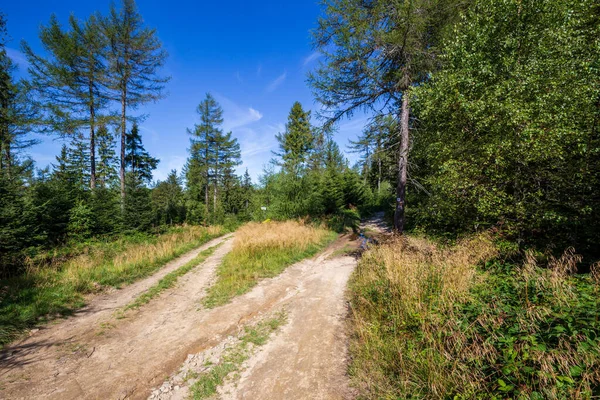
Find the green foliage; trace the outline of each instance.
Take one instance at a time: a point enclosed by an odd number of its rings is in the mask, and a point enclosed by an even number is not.
[[[359,213],[356,209],[342,209],[337,213],[330,216],[326,221],[328,227],[333,230],[337,232],[345,232],[348,227],[356,234],[359,230],[361,217]]]
[[[496,226],[518,243],[563,248],[571,244],[581,252],[598,255],[598,199],[596,195],[599,173],[597,159],[600,147],[598,132],[600,85],[598,70],[600,63],[597,4],[588,0],[534,2],[480,0],[469,10],[444,45],[443,69],[432,76],[431,82],[415,89],[413,95],[415,112],[420,122],[413,149],[414,163],[419,166],[414,178],[422,183],[428,194],[420,196],[415,212],[415,223],[433,230],[455,233]]]
[[[124,202],[123,221],[126,228],[131,230],[148,231],[152,226],[153,218],[151,196],[151,190],[143,185],[137,176],[132,174],[127,174],[126,196]]]
[[[98,160],[96,172],[98,186],[103,189],[116,187],[118,180],[118,171],[117,173],[118,158],[115,151],[116,146],[113,134],[108,129],[105,125],[101,125],[96,132],[96,138],[98,153]]]
[[[92,211],[93,225],[93,234],[98,235],[113,234],[122,230],[123,226],[122,216],[118,194],[116,187],[110,189],[99,186],[93,192],[89,200],[89,204]]]
[[[143,146],[142,140],[137,123],[134,122],[133,126],[130,132],[126,134],[125,141],[126,145],[125,150],[125,164],[131,174],[132,174],[141,182],[149,182],[152,178],[152,171],[157,167],[159,160],[150,156]]]
[[[304,217],[334,216],[332,225],[342,230],[347,221],[350,227],[356,225],[344,217],[349,209],[365,206],[370,199],[366,185],[357,172],[348,167],[347,161],[332,138],[324,136],[323,132],[311,126],[308,113],[303,111],[299,103],[295,103],[290,112],[285,132],[278,135],[281,151],[273,164],[282,166],[281,170],[266,170],[261,179],[261,189],[255,201],[258,205],[268,207],[266,212],[255,210],[254,215],[256,219],[272,218],[280,220]]]
[[[479,242],[442,248],[420,238],[408,237],[405,245],[382,245],[364,255],[351,282],[351,297],[354,331],[350,372],[355,379],[363,398],[490,399],[589,399],[600,394],[600,325],[598,314],[600,282],[596,275],[572,275],[573,269],[581,258],[568,251],[559,259],[550,258],[546,265],[538,266],[533,255],[528,255],[522,264],[515,264],[495,258],[482,263],[476,268],[472,263],[477,260],[471,255],[481,251]]]
[[[23,198],[23,189],[20,182],[0,174],[0,276],[9,276],[20,272],[21,267],[24,255],[24,250],[36,243],[36,235],[37,231],[35,223],[35,215],[34,210],[30,203]]]
[[[305,112],[299,102],[295,102],[291,108],[285,128],[285,132],[276,134],[276,138],[279,143],[280,153],[275,154],[281,158],[281,164],[286,172],[295,175],[299,175],[307,162],[310,151],[314,148],[314,142],[313,129],[310,123],[310,112]]]
[[[551,275],[556,272],[533,267],[525,273],[514,265],[506,265],[502,263],[490,263],[485,267],[488,274],[486,281],[473,289],[473,299],[460,308],[461,319],[460,325],[468,343],[482,337],[496,350],[486,358],[469,362],[469,368],[477,368],[487,376],[486,389],[497,398],[589,398],[600,394],[600,377],[597,372],[600,367],[600,323],[598,319],[598,286],[587,276],[564,277],[554,281]],[[447,334],[442,336],[442,340],[447,340]]]
[[[70,211],[70,216],[67,230],[70,239],[76,241],[85,240],[91,236],[93,225],[93,214],[91,208],[81,201],[80,200]]]
[[[206,98],[197,106],[197,112],[200,117],[200,124],[195,124],[194,129],[188,129],[188,133],[193,136],[191,140],[190,156],[185,167],[185,172],[187,187],[187,203],[190,210],[189,221],[198,223],[203,222],[221,223],[226,213],[238,213],[240,209],[240,202],[244,200],[239,198],[241,186],[240,180],[235,174],[234,168],[241,164],[239,142],[233,137],[231,132],[224,134],[221,128],[223,121],[223,110],[211,94],[207,93]]]
[[[182,223],[186,220],[186,210],[184,202],[184,193],[176,170],[172,170],[169,174],[166,180],[162,182],[158,182],[151,192],[153,210],[157,224],[166,224],[170,225]]]

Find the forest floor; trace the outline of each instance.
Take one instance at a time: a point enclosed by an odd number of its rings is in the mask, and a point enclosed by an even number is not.
[[[349,235],[342,236],[315,257],[294,264],[276,277],[263,280],[248,293],[234,298],[230,303],[211,309],[201,306],[207,289],[214,282],[216,269],[233,245],[230,235],[212,241],[168,264],[152,276],[122,289],[102,294],[89,300],[89,305],[71,317],[32,331],[29,337],[6,347],[0,354],[0,398],[22,399],[41,398],[69,399],[76,398],[109,399],[167,399],[217,397],[229,399],[343,399],[355,397],[347,379],[346,284],[358,261],[352,252],[360,247],[363,240]],[[200,252],[216,246],[214,252],[196,267],[178,279],[177,284],[138,308],[126,309],[128,305],[167,275],[194,259]],[[379,217],[362,224],[366,232],[380,232],[383,228]],[[264,337],[257,333],[264,324],[274,327]]]

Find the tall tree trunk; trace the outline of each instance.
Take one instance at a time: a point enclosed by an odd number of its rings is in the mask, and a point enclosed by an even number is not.
[[[96,188],[96,173],[95,150],[95,136],[94,127],[92,124],[90,127],[90,161],[91,165],[90,170],[90,189],[93,190]]]
[[[10,147],[11,141],[8,121],[4,120],[0,128],[0,172],[5,172],[6,176],[10,178],[11,156],[11,152]],[[1,106],[1,110],[7,110],[9,105],[8,102],[4,102]]]
[[[368,152],[367,151],[367,155],[365,163],[365,167],[363,172],[364,176],[364,185],[367,185],[369,172],[370,166],[370,156]]]
[[[404,91],[402,95],[401,123],[400,130],[400,139],[398,169],[397,195],[395,212],[394,217],[394,227],[397,232],[402,234],[404,230],[405,220],[405,201],[406,195],[407,173],[408,150],[409,144],[409,117],[410,113],[409,108],[409,101],[407,91]]]
[[[378,195],[380,195],[381,181],[381,166],[382,162],[380,156],[378,156],[378,181],[377,185]]]
[[[205,176],[206,180],[205,195],[205,208],[206,210],[205,225],[208,225],[209,217],[210,217],[209,210],[209,192],[210,188],[209,183],[209,171],[208,148],[208,133],[206,136],[205,159]]]
[[[6,175],[10,180],[11,176],[11,166],[12,162],[11,147],[10,139],[7,138],[7,139],[4,144],[4,150],[3,148],[4,155],[0,154],[0,160],[3,156],[5,160],[4,168]]]
[[[121,206],[121,210],[124,211],[125,191],[125,151],[126,143],[125,145],[126,131],[126,88],[122,92],[121,103],[122,109],[121,122],[120,159],[120,172]]]
[[[216,150],[215,159],[215,164],[214,177],[215,175],[214,183],[213,204],[213,219],[216,215],[217,207],[217,187],[218,181],[217,177],[219,176],[218,167],[219,152],[217,146]]]
[[[90,82],[89,88],[89,92],[91,101],[90,106],[90,169],[90,189],[94,190],[96,186],[96,176],[95,141],[95,111],[93,101],[93,88]]]

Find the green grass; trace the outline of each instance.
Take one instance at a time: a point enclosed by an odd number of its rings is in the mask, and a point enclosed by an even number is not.
[[[197,400],[209,398],[217,393],[217,388],[224,383],[226,377],[230,374],[239,370],[241,366],[252,354],[252,350],[251,343],[254,347],[264,345],[268,340],[270,335],[286,322],[287,318],[285,312],[281,312],[274,317],[250,327],[246,327],[244,335],[240,338],[240,342],[233,347],[226,350],[222,358],[222,362],[213,366],[209,371],[192,376],[198,380],[191,386],[192,399]]]
[[[201,252],[192,260],[185,264],[185,265],[166,275],[155,285],[150,288],[139,296],[131,303],[125,307],[124,306],[123,312],[132,309],[136,309],[149,302],[155,297],[165,290],[166,290],[174,286],[178,279],[180,277],[184,275],[206,260],[221,244],[212,247]]]
[[[375,247],[365,253],[350,283],[353,331],[351,342],[351,357],[350,374],[363,399],[390,399],[405,398],[428,399],[587,399],[600,397],[600,270],[595,274],[571,274],[579,258],[570,252],[540,268],[530,255],[524,261],[514,263],[494,257],[472,256],[482,245],[475,242],[466,245],[443,248],[421,239],[417,240],[409,236],[404,243],[396,242]]]
[[[217,271],[217,282],[209,288],[208,294],[202,303],[209,308],[226,304],[234,297],[246,293],[262,279],[277,276],[290,265],[309,257],[313,256],[322,250],[338,237],[335,232],[327,231],[319,242],[305,246],[279,248],[275,247],[268,247],[259,252],[238,252],[234,250],[226,255]]]
[[[345,256],[352,255],[356,254],[359,250],[354,246],[347,244],[344,247],[336,250],[329,256],[330,259],[335,258],[341,256]]]
[[[70,314],[85,304],[85,295],[100,290],[106,286],[118,287],[128,284],[152,274],[166,263],[224,233],[220,228],[206,228],[186,226],[174,228],[163,234],[155,236],[145,235],[136,235],[129,237],[123,237],[110,241],[92,240],[82,244],[75,244],[38,256],[30,261],[28,272],[21,276],[0,281],[0,345],[6,344],[18,337],[24,330],[51,319]]]

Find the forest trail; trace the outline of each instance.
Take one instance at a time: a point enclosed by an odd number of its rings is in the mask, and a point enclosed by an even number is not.
[[[127,312],[124,319],[116,319],[113,312],[128,303],[167,273],[163,270],[177,268],[170,264],[151,278],[97,299],[78,315],[45,328],[22,341],[6,348],[0,356],[0,398],[23,399],[39,398],[62,399],[82,398],[101,399],[186,398],[190,393],[189,382],[181,382],[177,385],[162,384],[177,374],[187,357],[221,348],[248,325],[284,309],[288,322],[245,362],[239,376],[231,378],[219,391],[221,397],[227,399],[342,399],[354,397],[346,376],[347,348],[345,321],[348,309],[344,294],[347,282],[357,262],[355,257],[339,253],[351,246],[355,248],[361,243],[344,235],[318,256],[292,265],[277,277],[263,280],[249,292],[235,298],[228,304],[212,309],[206,309],[200,304],[206,289],[214,279],[216,268],[233,245],[229,237],[214,240],[194,252],[222,243],[203,263],[179,279],[178,284],[139,309]],[[182,265],[194,257],[188,254],[172,263]]]

